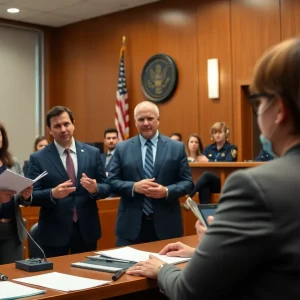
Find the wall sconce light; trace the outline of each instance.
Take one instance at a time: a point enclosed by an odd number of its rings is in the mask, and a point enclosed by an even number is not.
[[[207,62],[207,69],[208,89],[208,98],[211,99],[218,99],[219,97],[219,65],[217,57],[212,59],[208,59]]]

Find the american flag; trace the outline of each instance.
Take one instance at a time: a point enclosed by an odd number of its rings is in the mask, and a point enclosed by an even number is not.
[[[118,131],[119,135],[119,140],[121,141],[125,140],[130,137],[129,136],[129,114],[128,95],[127,91],[125,74],[124,61],[124,55],[125,49],[124,42],[122,48],[121,46],[120,57],[119,71],[118,86],[116,95],[115,118],[115,125]]]

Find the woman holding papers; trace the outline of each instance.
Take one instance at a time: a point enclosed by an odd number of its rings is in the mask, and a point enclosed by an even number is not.
[[[250,99],[257,117],[257,121],[262,133],[261,141],[264,150],[279,158],[257,167],[235,172],[226,180],[214,219],[186,267],[182,270],[152,257],[148,261],[139,263],[130,270],[128,274],[157,278],[159,287],[169,299],[203,299],[207,300],[218,299],[253,299],[257,300],[300,299],[300,200],[300,177],[299,173],[300,157],[300,38],[294,38],[274,46],[264,55],[255,68],[253,81],[250,88],[251,94]]]
[[[19,203],[27,207],[30,203],[30,199],[32,191],[32,186],[24,190],[19,194],[15,194],[15,191],[5,190],[0,190],[0,264],[10,263],[23,258],[23,242],[26,236],[26,233],[20,223],[23,219],[20,212]],[[9,169],[18,174],[22,174],[22,170],[18,161],[14,159],[8,149],[9,144],[6,130],[0,122],[0,174],[7,169]]]

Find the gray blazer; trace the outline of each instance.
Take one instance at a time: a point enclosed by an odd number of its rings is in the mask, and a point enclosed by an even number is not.
[[[23,224],[25,227],[25,223],[22,217],[21,212],[19,205],[28,206],[30,206],[31,202],[29,201],[24,201],[21,196],[20,194],[16,194],[13,196],[13,200],[15,204],[15,214],[18,218]],[[18,235],[20,242],[23,242],[27,236],[25,231],[16,217],[16,221],[15,219]],[[10,170],[18,174],[23,175],[22,169],[20,164],[18,160],[15,157],[14,159],[14,164],[13,166]],[[0,211],[1,209],[2,203],[0,203]]]
[[[283,157],[258,167],[236,172],[229,177],[224,186],[215,218],[186,268],[182,271],[171,265],[164,266],[158,274],[158,285],[170,299],[203,299],[207,300],[218,299],[252,299],[259,300],[300,299],[300,198],[300,175],[299,171],[300,161],[300,144],[289,150]]]

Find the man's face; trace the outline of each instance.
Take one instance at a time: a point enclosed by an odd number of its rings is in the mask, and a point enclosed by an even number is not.
[[[158,116],[156,111],[151,107],[150,107],[144,106],[146,107],[142,107],[136,112],[135,119],[135,124],[139,133],[140,134],[146,139],[151,139],[155,134],[159,126],[159,116]]]
[[[58,116],[54,117],[50,119],[50,125],[49,132],[53,137],[58,144],[65,148],[70,146],[72,141],[73,133],[73,132],[75,128],[71,121],[69,116],[67,112],[64,112]]]
[[[111,133],[106,133],[104,140],[104,143],[106,147],[109,151],[111,151],[115,149],[116,145],[118,142],[118,137],[117,133],[113,132]]]

